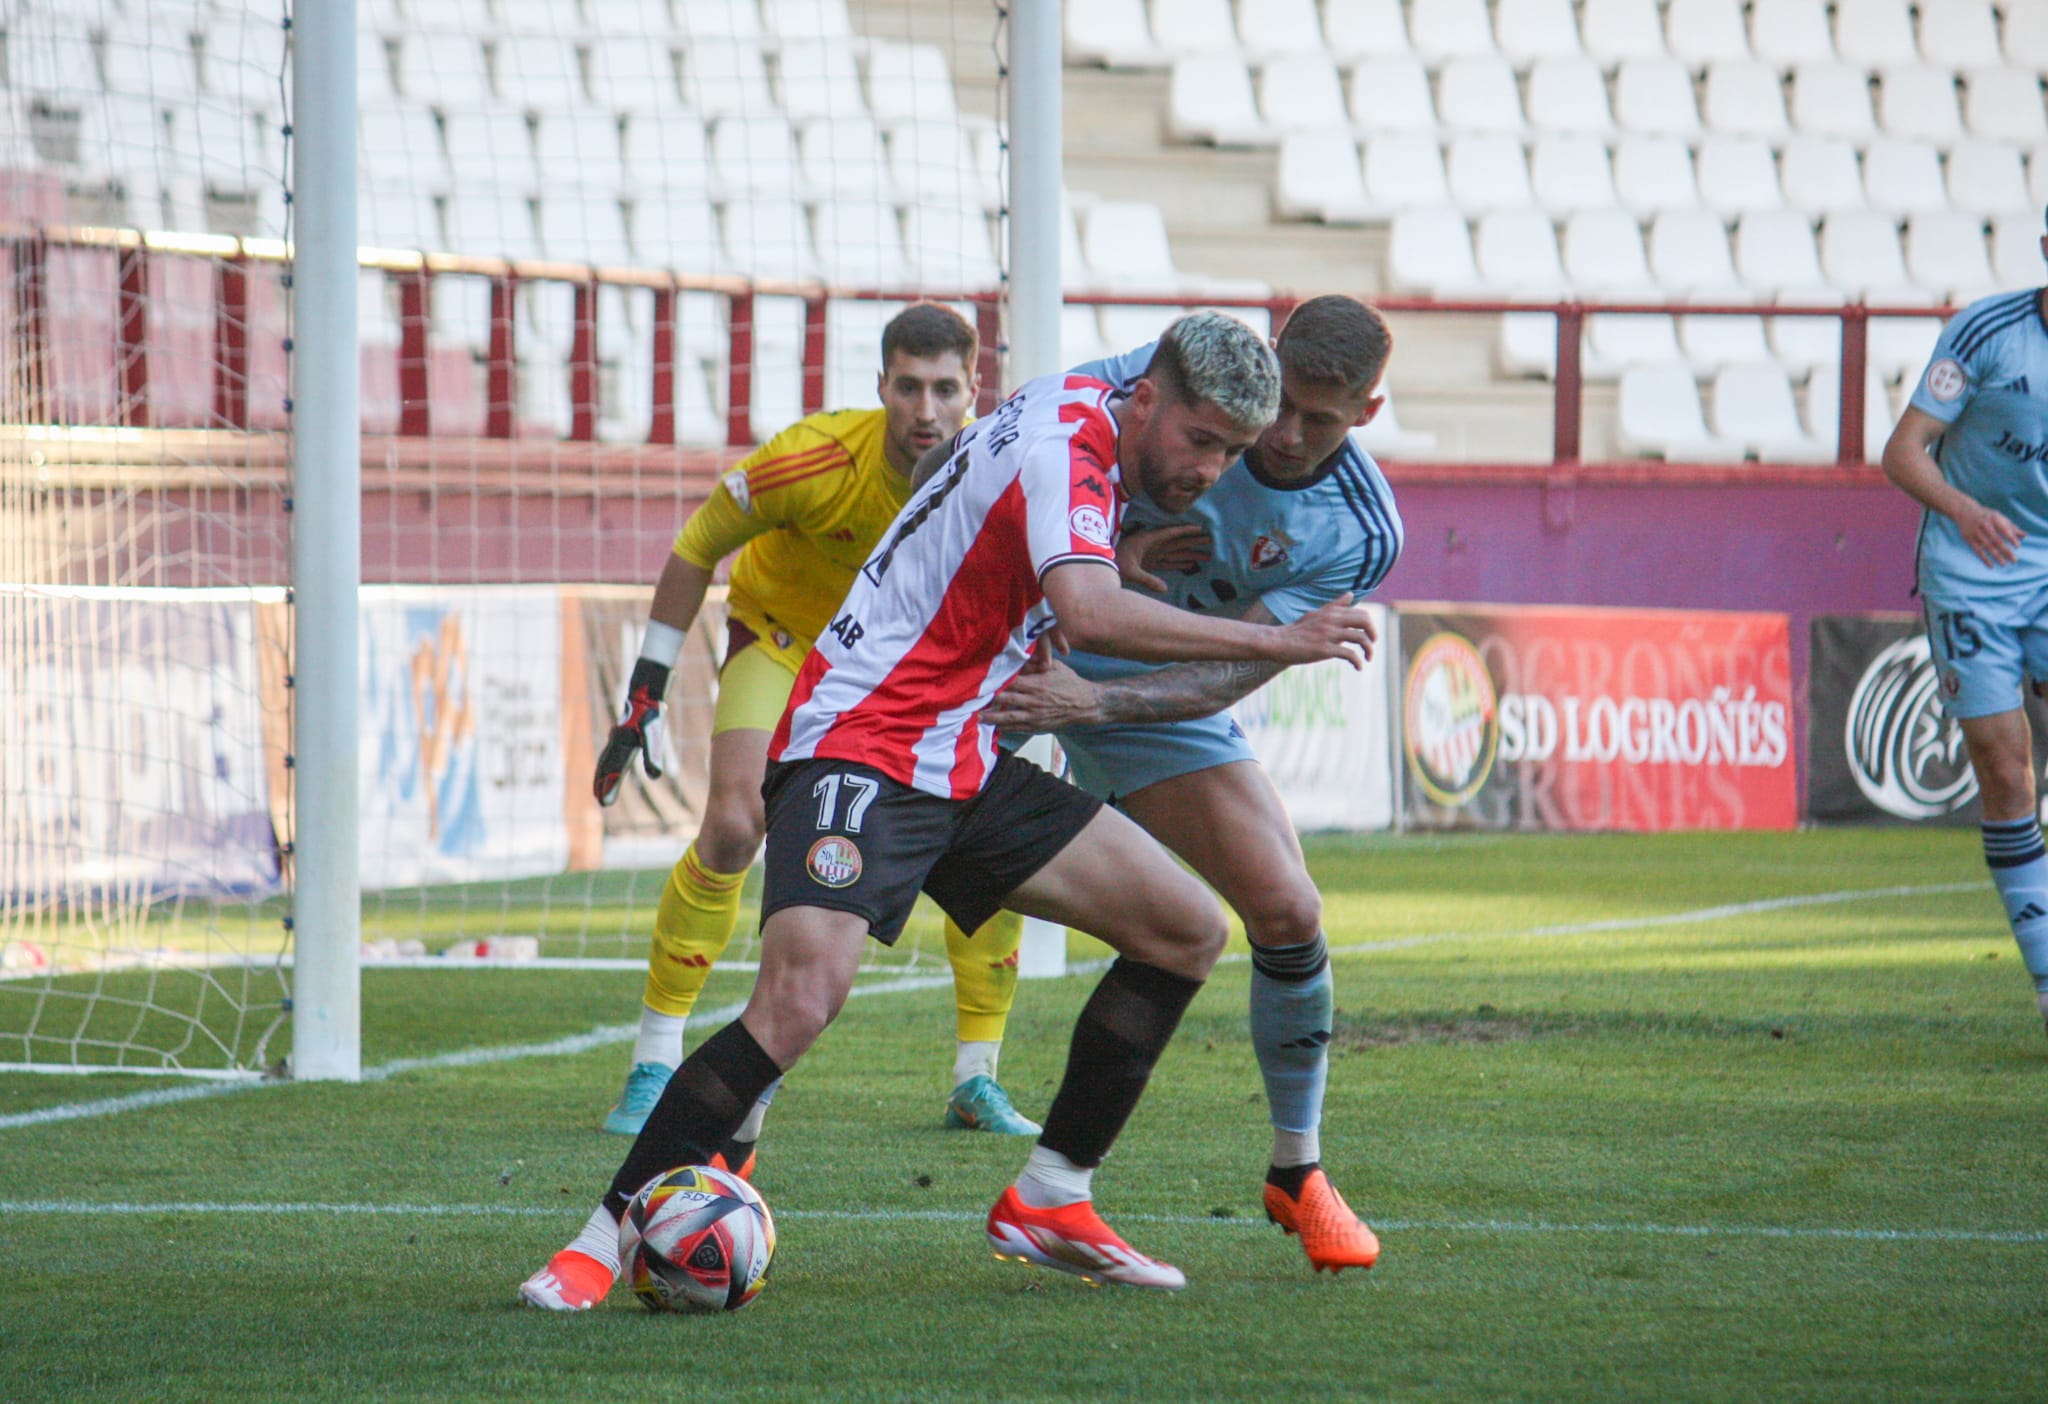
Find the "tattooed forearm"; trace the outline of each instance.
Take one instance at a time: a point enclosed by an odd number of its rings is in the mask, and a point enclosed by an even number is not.
[[[1284,663],[1230,661],[1181,664],[1140,676],[1097,684],[1103,722],[1144,724],[1185,720],[1207,716],[1226,708],[1257,689],[1284,669]]]

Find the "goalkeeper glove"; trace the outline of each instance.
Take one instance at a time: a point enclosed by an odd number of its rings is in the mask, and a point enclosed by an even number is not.
[[[660,779],[664,760],[661,710],[671,668],[643,657],[636,661],[619,722],[613,726],[599,758],[594,779],[594,795],[602,806],[613,805],[636,752],[649,779]]]

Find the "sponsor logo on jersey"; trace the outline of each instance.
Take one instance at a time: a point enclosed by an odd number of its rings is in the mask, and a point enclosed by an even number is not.
[[[1283,564],[1289,559],[1286,545],[1272,535],[1261,535],[1254,542],[1249,555],[1249,567],[1254,570],[1263,570]]]
[[[1098,508],[1085,504],[1073,509],[1070,515],[1070,527],[1074,535],[1082,540],[1101,547],[1110,546],[1112,539],[1112,530],[1107,516]]]
[[[1409,667],[1403,702],[1403,746],[1411,772],[1428,798],[1445,807],[1460,807],[1477,795],[1490,774],[1499,744],[1498,695],[1485,663],[1475,646],[1461,635],[1446,631],[1432,636],[1418,650]]]
[[[751,492],[746,473],[740,470],[735,470],[723,476],[722,482],[731,497],[742,513],[751,513]]]
[[[816,841],[807,853],[806,866],[811,877],[826,888],[839,889],[850,886],[860,878],[863,868],[863,859],[858,847],[844,836],[828,835]]]
[[[1925,633],[1899,640],[1875,655],[1857,682],[1849,699],[1843,740],[1851,776],[1864,797],[1886,813],[1912,821],[1938,817],[1965,807],[1976,794],[1977,785],[1964,753],[1960,726],[1942,712],[1936,688],[1954,695],[1961,683],[1952,670],[1938,677]]]
[[[1933,363],[1926,372],[1925,382],[1928,392],[1935,400],[1945,403],[1955,400],[1962,392],[1966,384],[1966,375],[1960,364],[1953,359],[1945,357]]]

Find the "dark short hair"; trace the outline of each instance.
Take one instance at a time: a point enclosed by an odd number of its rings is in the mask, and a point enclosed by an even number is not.
[[[952,308],[933,302],[920,302],[910,306],[890,320],[884,328],[881,344],[882,366],[885,372],[897,351],[916,358],[935,358],[949,352],[957,352],[970,377],[975,374],[980,342],[975,327]]]
[[[1275,346],[1282,370],[1319,385],[1340,387],[1351,394],[1376,387],[1392,351],[1392,334],[1380,312],[1356,298],[1346,295],[1323,295],[1297,305],[1279,333]]]

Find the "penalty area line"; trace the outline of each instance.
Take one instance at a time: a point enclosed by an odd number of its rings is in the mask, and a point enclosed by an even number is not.
[[[1566,1235],[1713,1238],[1881,1243],[1977,1243],[2022,1246],[2048,1245],[2048,1230],[2008,1230],[1937,1227],[1881,1228],[1739,1224],[1684,1224],[1443,1219],[1375,1219],[1375,1228],[1384,1233],[1451,1233],[1485,1235]],[[0,1200],[0,1218],[173,1215],[452,1218],[564,1218],[565,1210],[558,1206],[312,1202],[195,1201],[155,1203],[66,1200]],[[777,1219],[800,1221],[902,1223],[981,1223],[984,1214],[949,1210],[882,1210],[778,1209]],[[1255,1216],[1124,1214],[1119,1221],[1159,1225],[1264,1230],[1267,1226]]]

